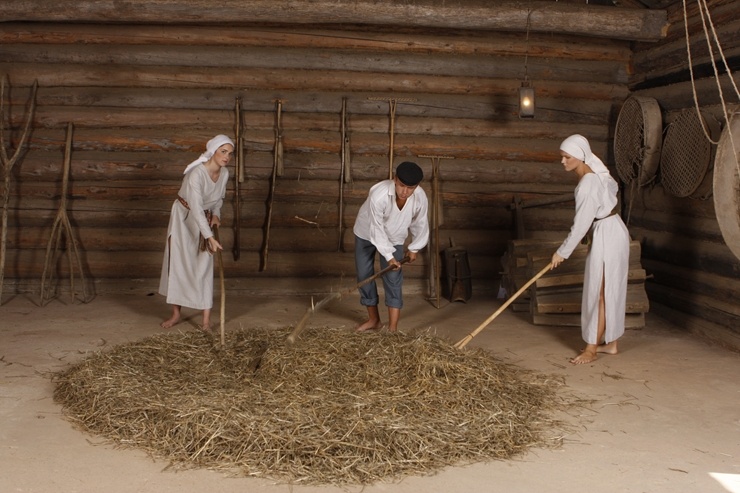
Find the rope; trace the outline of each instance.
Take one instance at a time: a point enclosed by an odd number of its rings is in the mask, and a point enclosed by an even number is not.
[[[525,48],[524,71],[525,69],[524,78],[525,82],[528,78],[528,56],[529,42],[530,20],[532,10],[528,9],[526,21],[526,35]]]
[[[717,47],[728,76],[735,91],[736,95],[740,100],[740,91],[734,81],[731,70],[727,62],[716,32],[706,0],[697,0],[703,28],[714,73],[723,111],[723,115],[728,129],[729,138],[735,159],[735,166],[740,176],[740,164],[737,158],[737,153],[731,126],[731,118],[728,111],[722,88],[708,29],[707,28],[707,21],[711,27],[712,37]],[[701,117],[700,108],[695,83],[690,45],[690,40],[686,0],[683,0],[683,4],[684,22],[686,41],[688,61],[695,107],[705,136],[711,143],[716,145],[720,142],[713,140],[709,134]]]

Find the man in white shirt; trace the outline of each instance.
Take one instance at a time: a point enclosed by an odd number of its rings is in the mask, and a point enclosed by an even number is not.
[[[390,265],[397,266],[383,277],[386,304],[389,314],[388,330],[393,331],[397,330],[401,309],[403,305],[402,296],[403,275],[400,262],[404,256],[404,244],[410,232],[412,239],[406,254],[411,262],[415,261],[418,251],[426,246],[429,238],[428,209],[428,201],[426,195],[419,185],[423,178],[423,170],[414,162],[403,162],[397,166],[394,179],[381,181],[372,187],[357,216],[353,231],[355,235],[355,258],[358,283],[374,274],[375,252],[380,253],[380,265],[382,269]],[[376,330],[382,328],[378,307],[379,299],[376,283],[372,282],[360,287],[361,304],[368,308],[368,320],[358,326],[356,331]]]

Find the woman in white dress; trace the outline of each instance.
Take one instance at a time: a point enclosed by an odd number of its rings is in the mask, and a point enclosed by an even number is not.
[[[597,353],[617,354],[617,340],[624,332],[630,237],[627,229],[617,211],[617,201],[618,186],[601,160],[593,154],[587,139],[580,135],[571,135],[560,146],[561,162],[565,170],[576,174],[579,179],[575,192],[576,211],[574,221],[568,236],[552,257],[552,270],[567,259],[585,236],[590,233],[591,240],[585,268],[581,314],[582,336],[587,347],[577,356],[569,360],[574,364],[584,364],[597,360]]]
[[[180,321],[182,306],[203,311],[202,329],[208,331],[211,325],[210,316],[213,300],[213,253],[224,248],[215,238],[211,227],[220,225],[220,212],[224,197],[229,175],[227,167],[234,154],[234,142],[226,135],[218,135],[207,142],[206,151],[185,169],[181,187],[172,205],[160,281],[159,291],[173,307],[172,316],[160,324],[164,328],[170,328]]]

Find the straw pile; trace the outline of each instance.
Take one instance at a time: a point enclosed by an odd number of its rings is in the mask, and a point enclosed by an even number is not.
[[[382,333],[355,334],[343,329],[309,329],[295,346],[284,344],[290,330],[254,329],[229,332],[224,349],[212,336],[198,332],[164,333],[98,353],[53,376],[56,401],[63,405],[65,415],[86,431],[105,437],[116,444],[141,448],[180,467],[204,467],[223,470],[236,475],[267,477],[290,483],[347,485],[399,479],[408,475],[429,474],[445,466],[512,457],[533,446],[558,445],[556,430],[563,429],[551,415],[566,405],[558,390],[563,383],[498,361],[481,350],[459,351],[437,337]]]

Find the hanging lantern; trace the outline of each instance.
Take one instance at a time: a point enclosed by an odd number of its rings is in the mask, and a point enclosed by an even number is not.
[[[530,84],[528,80],[523,81],[519,90],[519,118],[533,118],[535,110],[535,98],[534,89]]]

